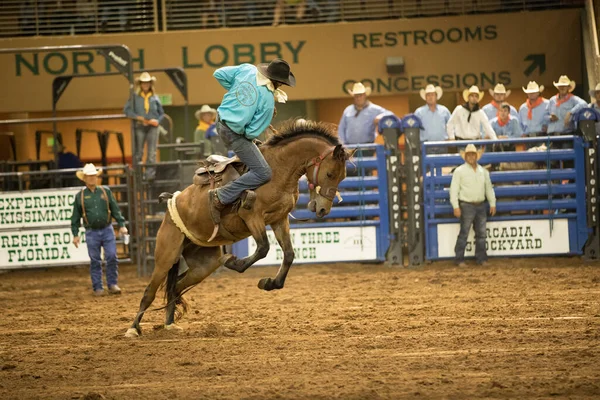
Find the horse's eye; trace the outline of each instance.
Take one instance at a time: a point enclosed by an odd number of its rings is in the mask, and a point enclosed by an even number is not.
[[[330,171],[329,173],[328,171],[327,176],[329,179],[333,179],[333,175]]]

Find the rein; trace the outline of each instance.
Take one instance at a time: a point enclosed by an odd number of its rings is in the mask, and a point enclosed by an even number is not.
[[[314,165],[312,176],[312,183],[309,179],[309,189],[317,191],[315,192],[328,200],[332,201],[337,196],[341,202],[341,197],[337,189],[338,188],[330,187],[323,191],[321,187],[318,182],[318,175],[319,169],[321,165],[325,158],[332,154],[335,148],[330,148],[325,151],[320,155],[312,159],[310,163],[308,163],[306,167],[307,169]]]

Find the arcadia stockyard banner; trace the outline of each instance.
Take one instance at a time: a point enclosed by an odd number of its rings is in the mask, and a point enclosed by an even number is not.
[[[496,221],[487,223],[487,251],[489,256],[520,255],[565,254],[570,252],[569,243],[568,220],[563,218],[554,220],[552,230],[550,228],[550,222],[546,220],[532,220]],[[438,254],[440,258],[455,257],[454,250],[460,227],[458,223],[455,224],[438,224]],[[465,255],[474,257],[475,251],[475,241],[473,228],[468,237]]]
[[[295,255],[294,264],[306,263],[375,260],[377,256],[377,235],[375,226],[367,227],[337,227],[315,228],[292,228],[290,232]],[[283,252],[272,231],[267,231],[270,247],[268,255],[263,259],[259,261],[254,265],[280,265],[283,259]],[[250,237],[248,242],[248,254],[252,254],[256,249],[256,242]]]
[[[70,225],[70,220],[75,196],[82,189],[67,189],[63,190],[45,190],[37,191],[0,193],[0,230],[5,231],[11,229],[16,229]]]

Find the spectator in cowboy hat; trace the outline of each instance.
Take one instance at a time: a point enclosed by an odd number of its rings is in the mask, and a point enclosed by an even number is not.
[[[116,246],[114,230],[111,223],[111,218],[115,219],[120,227],[119,232],[124,235],[128,232],[125,226],[125,220],[111,191],[108,187],[97,184],[97,177],[102,173],[102,169],[98,169],[92,164],[86,164],[82,170],[76,172],[76,176],[85,183],[85,187],[75,196],[73,210],[71,218],[71,229],[73,236],[73,243],[77,248],[80,244],[79,230],[82,217],[84,222],[87,250],[91,261],[90,270],[93,292],[97,297],[105,294],[103,287],[101,250],[103,246],[106,265],[106,278],[109,294],[120,294],[121,290],[118,285],[118,263],[116,253]]]
[[[368,98],[371,92],[371,88],[366,86],[360,82],[356,82],[348,93],[354,97],[354,104],[348,106],[344,111],[338,126],[338,134],[340,141],[344,144],[350,144],[373,143],[376,135],[374,122],[376,117],[387,110],[380,106],[369,101]]]
[[[591,90],[590,89],[589,94],[591,98],[591,101],[588,106],[589,107],[593,108],[600,111],[600,83],[599,83],[594,87],[596,88]],[[600,122],[597,122],[595,126],[596,126],[596,132],[599,136],[600,134]]]
[[[492,119],[490,123],[496,134],[499,138],[519,138],[523,136],[521,127],[518,118],[514,117],[510,112],[512,106],[505,102],[500,104],[499,116]]]
[[[225,186],[208,191],[210,214],[215,226],[219,225],[221,212],[227,204],[231,204],[243,194],[242,204],[252,205],[256,197],[254,190],[271,180],[272,170],[253,141],[268,128],[275,114],[275,102],[286,103],[288,96],[280,87],[284,85],[292,87],[296,86],[296,79],[289,65],[285,60],[277,58],[268,64],[264,63],[257,66],[247,64],[218,68],[213,75],[221,85],[227,90],[217,111],[217,120],[216,129],[221,138],[250,170]],[[209,242],[217,232],[216,228]]]
[[[521,89],[527,94],[528,98],[519,108],[520,121],[524,135],[530,137],[541,136],[545,136],[547,131],[549,120],[548,107],[549,101],[541,96],[541,94],[544,90],[544,85],[539,85],[534,81],[530,81],[526,88]]]
[[[489,122],[485,113],[479,109],[479,103],[485,94],[475,85],[463,91],[463,97],[465,103],[455,108],[447,125],[447,131],[449,140],[474,140],[481,139],[481,132],[483,131],[485,135],[484,138],[496,140],[497,137]]]
[[[450,201],[454,211],[454,216],[460,219],[460,230],[455,247],[455,263],[462,268],[466,265],[464,261],[464,253],[469,232],[472,225],[475,232],[475,252],[476,262],[481,265],[487,265],[486,239],[487,201],[490,206],[490,213],[493,217],[496,212],[496,199],[489,172],[477,163],[483,153],[470,143],[460,155],[466,162],[454,170],[450,188]]]
[[[548,135],[559,135],[569,133],[574,131],[574,125],[571,120],[571,115],[579,109],[587,106],[586,102],[582,99],[570,93],[577,87],[575,81],[571,80],[565,75],[559,77],[558,82],[552,82],[559,92],[549,100],[548,109],[550,122],[548,126]]]
[[[216,136],[215,122],[216,120],[217,110],[212,108],[208,105],[204,104],[200,109],[195,112],[195,117],[198,121],[198,124],[194,133],[194,139],[195,143],[204,143],[204,155],[210,155],[213,151],[211,137]]]
[[[427,103],[419,108],[413,113],[421,120],[423,127],[420,134],[420,142],[431,141],[443,141],[448,139],[447,128],[447,124],[451,116],[451,114],[447,107],[436,103],[443,96],[443,91],[441,87],[430,84],[420,91],[420,96]],[[430,152],[434,154],[446,153],[446,148],[431,148]]]
[[[159,131],[158,127],[160,122],[164,116],[164,111],[159,98],[156,96],[153,84],[157,79],[147,72],[143,72],[136,80],[137,86],[133,104],[128,100],[124,108],[124,113],[130,118],[135,119],[134,144],[135,142],[134,155],[134,165],[139,165],[142,161],[144,146],[147,142],[147,155],[146,164],[152,164],[156,162],[156,155]],[[145,171],[145,178],[148,180],[154,180],[156,171],[156,167],[147,167]]]
[[[498,117],[500,110],[500,105],[511,95],[511,90],[507,90],[503,84],[499,83],[493,89],[489,89],[489,92],[493,99],[491,102],[482,107],[482,109],[490,121],[494,118]],[[510,115],[514,117],[519,121],[519,115],[516,109],[510,104]]]

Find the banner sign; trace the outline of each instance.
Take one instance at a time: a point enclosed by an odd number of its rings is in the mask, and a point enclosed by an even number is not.
[[[69,227],[65,228],[22,231],[0,232],[0,269],[21,269],[25,267],[45,266],[50,265],[89,264],[90,260],[88,255],[84,228],[80,230],[81,243],[77,249],[72,243],[73,237]]]
[[[524,220],[487,222],[486,227],[487,234],[486,247],[488,255],[493,256],[525,255],[560,254],[570,253],[569,240],[568,219],[554,219],[552,231],[548,220]],[[441,224],[437,226],[438,254],[439,258],[450,258],[455,256],[454,248],[461,227],[457,222],[452,224]],[[475,256],[475,241],[473,228],[468,235],[465,256]]]
[[[70,220],[72,213],[75,196],[79,193],[81,189],[67,189],[63,190],[45,190],[22,192],[10,192],[0,193],[0,225],[2,230],[55,226],[70,225]]]
[[[358,261],[377,260],[377,239],[376,226],[367,227],[334,227],[312,228],[292,228],[290,233],[295,255],[294,264],[329,262]],[[267,231],[270,247],[268,255],[263,259],[258,261],[255,265],[280,265],[283,259],[283,252],[276,239],[273,231]],[[253,254],[257,247],[253,237],[247,240],[248,246],[248,254]]]

